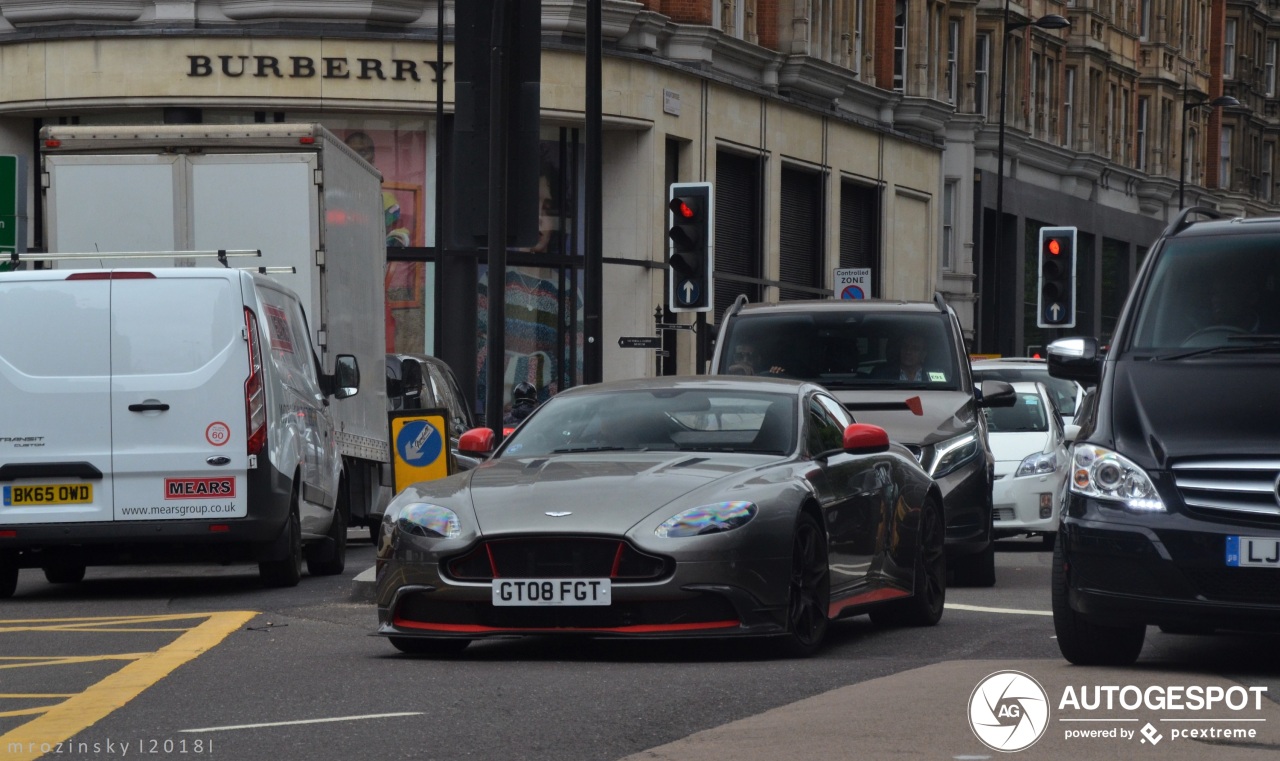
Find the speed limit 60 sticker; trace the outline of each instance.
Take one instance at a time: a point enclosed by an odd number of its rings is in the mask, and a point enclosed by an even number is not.
[[[207,441],[214,446],[224,446],[230,439],[230,430],[228,425],[222,422],[214,422],[207,427],[205,433]]]

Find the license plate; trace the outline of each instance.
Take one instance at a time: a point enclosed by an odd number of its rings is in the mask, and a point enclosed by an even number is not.
[[[1267,567],[1280,568],[1280,537],[1227,536],[1226,541],[1226,565],[1233,567]]]
[[[6,485],[1,488],[3,506],[59,505],[72,504],[85,504],[93,502],[93,489],[91,484],[31,484],[27,485]]]
[[[496,606],[608,606],[611,602],[611,588],[610,579],[496,579],[492,583],[492,604]]]

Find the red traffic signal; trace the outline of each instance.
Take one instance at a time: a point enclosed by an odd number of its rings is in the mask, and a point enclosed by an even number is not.
[[[1061,246],[1057,238],[1050,238],[1047,245],[1047,250],[1049,254],[1056,256],[1061,253]]]

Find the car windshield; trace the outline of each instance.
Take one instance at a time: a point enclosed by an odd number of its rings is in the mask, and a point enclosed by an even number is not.
[[[1045,385],[1056,408],[1061,416],[1072,417],[1076,410],[1078,402],[1077,398],[1080,388],[1075,382],[1050,376],[1047,367],[1030,367],[1026,368],[1006,367],[982,367],[974,366],[973,371],[974,383],[986,380],[999,380],[1008,382],[1037,381]]]
[[[580,452],[641,451],[737,451],[789,455],[796,447],[797,398],[792,394],[722,389],[686,389],[667,388],[556,396],[548,401],[516,431],[496,457],[531,457]]]
[[[956,390],[960,381],[945,313],[875,312],[849,310],[806,313],[741,314],[732,321],[718,372],[722,374],[771,375],[815,381],[831,389],[872,388],[910,388]]]
[[[1206,349],[1229,348],[1234,352],[1251,350],[1276,352],[1280,321],[1280,252],[1272,235],[1222,235],[1210,237],[1174,238],[1163,245],[1144,296],[1138,304],[1130,351],[1175,356]]]
[[[1045,407],[1039,395],[1034,393],[1018,393],[1014,404],[1007,407],[983,408],[987,416],[989,433],[1015,432],[1045,432],[1049,430],[1049,422]]]

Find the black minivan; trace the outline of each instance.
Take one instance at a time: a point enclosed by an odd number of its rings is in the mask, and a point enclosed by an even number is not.
[[[1097,385],[1095,405],[1080,419],[1053,566],[1051,599],[1058,642],[1065,659],[1077,664],[1129,664],[1139,657],[1148,624],[1177,633],[1207,633],[1217,629],[1280,629],[1280,359],[1280,219],[1226,219],[1214,210],[1196,207],[1182,211],[1157,241],[1142,265],[1106,348],[1093,338],[1060,338],[1047,348],[1051,375]]]

